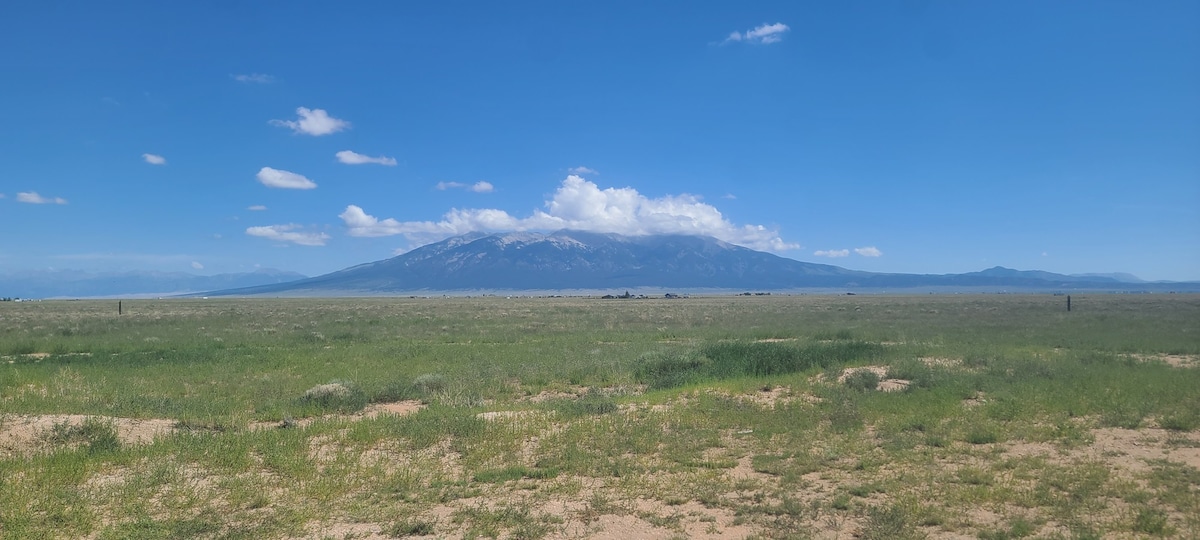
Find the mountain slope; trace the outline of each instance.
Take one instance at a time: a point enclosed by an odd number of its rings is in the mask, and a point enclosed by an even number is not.
[[[799,286],[838,287],[870,275],[829,265],[806,263],[744,248],[707,237],[677,235],[629,236],[572,231],[559,231],[551,234],[529,233],[486,234],[475,233],[428,245],[390,259],[369,263],[293,283],[216,293],[261,294],[303,290],[378,293],[429,290],[536,290],[631,288],[641,287],[782,289]]]
[[[239,288],[290,282],[306,277],[301,274],[270,269],[262,269],[254,272],[222,274],[201,276],[180,272],[115,272],[95,273],[69,270],[26,272],[0,275],[0,297],[35,298],[67,297],[71,298],[147,294],[175,294],[220,289]]]
[[[636,288],[776,290],[807,288],[843,288],[980,287],[1046,289],[1129,289],[1146,285],[1124,283],[1110,277],[1069,276],[1037,271],[1019,271],[998,267],[968,274],[934,275],[890,274],[855,271],[829,265],[802,262],[729,244],[709,237],[677,235],[628,236],[565,230],[547,234],[523,232],[495,234],[471,233],[419,248],[399,256],[295,282],[212,292],[208,295],[299,294],[385,294],[425,291],[616,290]]]

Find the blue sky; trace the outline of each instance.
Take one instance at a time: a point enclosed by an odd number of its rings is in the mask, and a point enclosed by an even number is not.
[[[278,268],[315,275],[382,258],[467,230],[578,228],[628,233],[697,232],[797,259],[872,271],[950,273],[1002,266],[1069,273],[1124,271],[1149,279],[1200,280],[1200,4],[1193,2],[731,2],[722,4],[687,2],[24,2],[6,6],[0,21],[0,98],[5,104],[0,144],[0,272],[48,269],[189,271],[202,274]]]

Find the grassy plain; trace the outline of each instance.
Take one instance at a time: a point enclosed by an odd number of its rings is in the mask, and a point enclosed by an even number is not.
[[[756,537],[761,538],[1200,538],[1200,297],[1193,295],[1075,295],[1071,313],[1058,296],[942,295],[936,296],[770,296],[638,300],[469,298],[253,299],[126,301],[119,317],[115,301],[1,303],[0,317],[0,538],[478,538]]]

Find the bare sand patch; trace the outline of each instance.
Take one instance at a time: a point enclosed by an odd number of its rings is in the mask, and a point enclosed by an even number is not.
[[[962,360],[960,359],[943,357],[922,357],[918,359],[929,367],[956,367],[962,365]]]
[[[386,416],[403,416],[416,413],[427,406],[418,400],[405,400],[405,401],[369,404],[362,411],[352,414],[333,414],[282,421],[268,422],[251,422],[246,428],[253,431],[286,427],[306,427],[319,420],[329,420],[358,421]]]
[[[1161,362],[1176,368],[1191,368],[1200,366],[1200,355],[1162,354],[1133,354],[1132,357],[1143,362]]]
[[[56,415],[5,415],[0,418],[0,454],[21,455],[49,449],[45,439],[58,425],[73,427],[79,427],[89,420],[111,424],[116,432],[118,439],[124,444],[146,444],[152,442],[155,438],[175,432],[177,421],[162,419],[133,419],[103,416],[58,414]]]
[[[1200,469],[1200,432],[1181,433],[1155,428],[1130,429],[1114,428],[1100,428],[1091,430],[1094,441],[1090,444],[1073,448],[1063,448],[1050,443],[1020,442],[1007,445],[1005,454],[1016,457],[1042,457],[1051,462],[1063,464],[1082,459],[1106,463],[1110,468],[1116,467],[1132,473],[1144,473],[1150,470],[1150,462],[1158,460],[1168,460]],[[1190,445],[1182,446],[1171,443],[1172,438],[1190,440]]]
[[[894,392],[906,390],[911,385],[911,381],[904,379],[884,379],[878,383],[876,390],[884,392]]]

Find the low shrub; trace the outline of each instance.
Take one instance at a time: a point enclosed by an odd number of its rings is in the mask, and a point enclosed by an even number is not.
[[[330,410],[340,412],[353,412],[363,409],[368,401],[366,396],[355,384],[345,381],[333,381],[329,383],[317,385],[306,391],[298,400],[303,404],[312,405],[324,410]]]
[[[852,390],[860,392],[874,391],[880,383],[880,376],[874,371],[867,369],[859,369],[847,376],[844,384]]]

